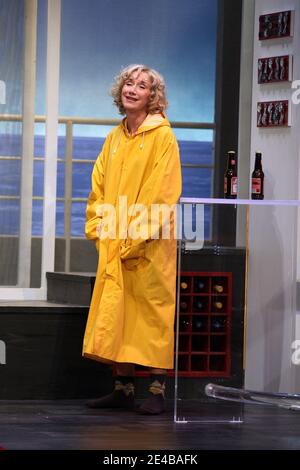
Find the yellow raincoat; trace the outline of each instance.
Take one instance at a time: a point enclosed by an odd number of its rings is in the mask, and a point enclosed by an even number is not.
[[[127,208],[134,204],[143,204],[150,211],[150,204],[177,204],[181,191],[181,173],[178,146],[168,120],[161,114],[148,115],[134,136],[130,136],[126,127],[126,118],[108,136],[93,169],[92,180],[92,187],[87,206],[86,237],[95,241],[100,253],[96,279],[85,334],[83,348],[83,356],[104,362],[124,362],[165,369],[173,368],[176,267],[176,241],[173,234],[172,239],[154,238],[149,226],[148,237],[131,238],[129,229],[125,236],[121,236],[118,229],[121,225],[120,218],[125,216],[127,223],[137,221],[137,213],[128,214],[122,207],[120,211],[120,196],[127,196]],[[116,211],[116,223],[117,229],[115,238],[99,238],[103,216],[99,208],[102,203],[115,205]]]

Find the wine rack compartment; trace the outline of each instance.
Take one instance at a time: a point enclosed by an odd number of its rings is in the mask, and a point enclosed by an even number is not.
[[[192,377],[228,377],[230,373],[230,343],[232,308],[232,272],[182,272],[180,281],[179,306],[177,310],[179,314],[178,351],[178,364],[179,376]]]

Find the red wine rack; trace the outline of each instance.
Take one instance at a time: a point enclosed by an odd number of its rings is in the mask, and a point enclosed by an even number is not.
[[[194,377],[199,376],[230,376],[230,341],[232,306],[232,274],[221,272],[182,272],[180,284],[178,363],[178,371],[180,376]]]
[[[228,377],[230,373],[230,346],[232,310],[232,272],[181,272],[179,303],[179,312],[178,375],[184,377]],[[145,375],[146,373],[137,369],[137,375]],[[178,322],[175,318],[175,330]],[[168,375],[174,375],[173,370]]]

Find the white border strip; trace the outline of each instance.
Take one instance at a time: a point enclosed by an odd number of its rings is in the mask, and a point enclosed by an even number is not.
[[[38,300],[45,300],[47,294],[46,289],[40,288],[17,288],[13,286],[12,287],[8,286],[9,287],[0,287],[0,307],[1,305],[1,301],[5,301],[5,302],[9,301]]]

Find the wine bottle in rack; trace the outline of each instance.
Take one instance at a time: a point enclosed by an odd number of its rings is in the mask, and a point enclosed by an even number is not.
[[[180,310],[183,311],[187,311],[188,309],[188,302],[184,301],[180,301]]]
[[[211,330],[215,332],[223,332],[225,329],[225,319],[223,318],[213,318],[211,321]]]
[[[186,281],[181,281],[180,285],[181,289],[181,290],[185,291],[183,290],[188,290],[189,285],[188,284]]]
[[[198,279],[195,279],[194,282],[194,289],[199,292],[199,291],[203,291],[205,288],[205,284],[202,280]]]
[[[213,290],[219,293],[222,293],[224,291],[224,287],[222,285],[216,284],[214,285],[213,286]]]
[[[203,301],[202,303],[201,300],[195,300],[193,304],[195,312],[196,311],[203,311],[204,307]]]
[[[195,332],[201,332],[206,330],[206,323],[203,318],[202,318],[199,316],[194,316],[192,320],[192,330]]]
[[[189,329],[190,323],[190,319],[188,317],[184,317],[179,318],[179,329],[181,332],[188,331]]]
[[[224,175],[224,197],[230,199],[236,199],[237,197],[238,178],[237,175],[237,165],[236,152],[234,151],[229,151],[227,155],[228,160],[227,161],[227,168]]]
[[[214,309],[221,310],[223,307],[223,303],[219,301],[215,301],[213,304],[213,306],[216,308]]]

